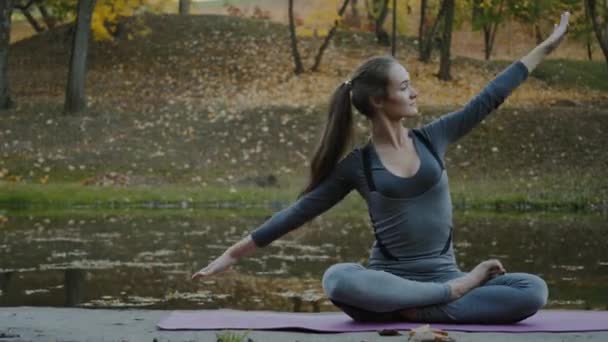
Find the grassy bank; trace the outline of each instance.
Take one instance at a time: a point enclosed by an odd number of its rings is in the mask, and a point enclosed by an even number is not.
[[[299,188],[294,187],[278,188],[240,187],[213,185],[195,187],[182,185],[155,187],[144,186],[124,187],[89,187],[71,183],[41,185],[37,184],[19,184],[0,182],[0,207],[9,210],[29,209],[63,210],[73,208],[99,210],[109,210],[129,208],[135,209],[204,208],[231,208],[253,210],[262,213],[270,214],[288,206],[295,201]],[[591,187],[582,189],[565,178],[549,177],[541,180],[527,191],[515,189],[513,181],[496,179],[452,182],[452,201],[456,209],[465,209],[501,211],[567,211],[606,212],[608,205],[606,198],[598,190]],[[339,212],[347,213],[352,210],[360,211],[365,209],[364,202],[354,190],[337,207]],[[555,182],[563,184],[559,191],[551,190],[550,184]]]

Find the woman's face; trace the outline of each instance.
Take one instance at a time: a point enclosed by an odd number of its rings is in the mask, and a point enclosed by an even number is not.
[[[386,116],[392,119],[400,119],[410,117],[418,116],[418,110],[416,102],[417,92],[412,85],[409,73],[406,70],[401,64],[395,63],[389,68],[389,81],[387,87],[387,96],[383,101],[382,110]]]

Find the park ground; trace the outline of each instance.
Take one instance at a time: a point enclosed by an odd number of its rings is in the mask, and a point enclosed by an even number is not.
[[[323,342],[327,341],[344,342],[382,341],[387,342],[408,341],[408,331],[399,331],[399,336],[381,336],[377,332],[325,334],[279,331],[241,331],[237,330],[217,331],[160,331],[154,326],[159,320],[169,314],[169,311],[159,310],[120,310],[19,307],[17,308],[0,308],[0,340],[13,342],[20,341],[139,341],[159,342],[164,341],[210,341],[217,342],[219,336],[238,335],[246,337],[240,341],[246,342],[250,339],[255,342]],[[556,333],[520,333],[514,334],[496,333],[447,332],[457,342],[482,342],[486,341],[503,342],[570,342],[578,341],[601,342],[608,340],[608,331],[598,332]],[[2,334],[13,337],[1,338]]]

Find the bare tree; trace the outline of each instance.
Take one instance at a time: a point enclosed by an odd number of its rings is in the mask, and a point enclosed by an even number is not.
[[[293,0],[288,0],[288,7],[289,25],[290,35],[291,41],[292,55],[294,59],[295,67],[294,71],[296,75],[301,74],[304,70],[301,58],[298,50],[297,43],[297,38],[295,28],[295,22],[293,12]]]
[[[608,10],[605,0],[604,5],[604,20],[603,24],[607,27],[603,31],[600,26],[599,17],[597,10],[597,4],[595,0],[585,0],[585,5],[587,9],[590,19],[601,49],[603,53],[606,60],[606,64],[608,68],[608,20],[606,20],[608,17],[608,13],[606,13]]]
[[[67,113],[74,113],[82,111],[86,108],[85,86],[86,74],[86,65],[91,25],[91,20],[92,14],[95,4],[95,0],[79,0],[78,4],[76,24],[76,28],[74,32],[70,62],[70,67],[68,77],[68,82],[66,92],[66,97],[64,111]]]
[[[0,3],[0,110],[9,109],[12,105],[12,101],[9,94],[8,71],[8,62],[10,43],[11,17],[14,4],[12,0],[2,0]]]
[[[338,20],[335,20],[334,24],[326,36],[324,41],[320,47],[316,56],[315,57],[315,62],[310,71],[317,71],[319,67],[323,54],[329,43],[331,39],[334,35],[337,29],[338,25]],[[349,2],[349,0],[344,0],[342,5],[338,12],[339,17],[341,17],[346,9]]]
[[[432,27],[429,31],[428,27],[423,30],[422,34],[422,38],[419,43],[420,45],[419,54],[419,60],[426,63],[430,61],[431,56],[434,42],[437,30],[440,22],[445,14],[446,8],[446,0],[442,0],[439,11],[436,17]]]
[[[444,0],[444,4],[446,8],[445,16],[444,21],[444,28],[441,46],[441,55],[440,62],[439,79],[446,81],[451,80],[450,67],[450,60],[451,40],[454,17],[455,7],[455,0]]]

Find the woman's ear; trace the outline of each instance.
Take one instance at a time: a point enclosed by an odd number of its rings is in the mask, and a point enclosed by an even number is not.
[[[370,96],[370,102],[373,107],[375,111],[381,110],[383,108],[384,100],[381,96]]]

